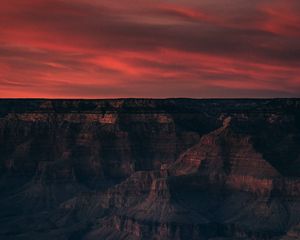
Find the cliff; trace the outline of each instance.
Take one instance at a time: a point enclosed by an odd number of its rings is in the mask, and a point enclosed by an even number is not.
[[[164,99],[60,100],[1,99],[0,107],[0,238],[9,239],[196,239],[297,239],[300,220],[300,101],[296,99],[232,99],[222,100]]]

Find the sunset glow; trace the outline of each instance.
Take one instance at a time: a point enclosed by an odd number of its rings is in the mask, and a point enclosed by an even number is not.
[[[150,97],[156,98],[175,97],[192,97],[196,98],[219,97],[300,97],[300,0],[239,0],[235,1],[223,0],[136,0],[111,1],[107,0],[12,0],[1,2],[0,17],[0,98],[16,97],[43,98],[93,98]]]

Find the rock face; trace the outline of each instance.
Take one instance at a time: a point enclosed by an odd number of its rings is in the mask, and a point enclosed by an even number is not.
[[[169,99],[163,100],[143,99],[87,100],[22,100],[2,99],[0,106],[0,239],[59,239],[63,240],[134,239],[178,240],[189,239],[252,239],[257,240],[270,239],[275,240],[299,239],[300,209],[300,99],[199,100],[185,99]]]

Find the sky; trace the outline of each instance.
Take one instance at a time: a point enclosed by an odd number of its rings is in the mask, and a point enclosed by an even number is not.
[[[131,97],[154,98],[185,97],[197,98],[300,97],[300,0],[136,0],[8,0],[1,0],[0,15],[0,98],[124,98]]]

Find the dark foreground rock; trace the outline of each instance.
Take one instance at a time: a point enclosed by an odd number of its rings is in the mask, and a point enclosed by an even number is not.
[[[300,99],[279,99],[203,100],[181,99],[154,100],[150,99],[84,100],[0,100],[0,101],[0,239],[55,239],[68,240],[83,239],[87,240],[110,239],[201,239],[206,240],[251,239],[294,240],[300,237]]]

